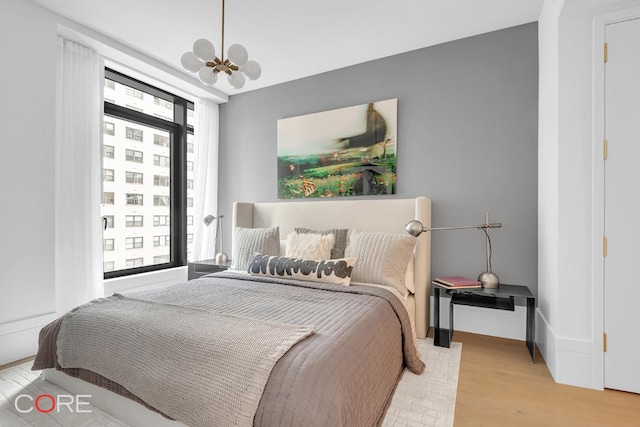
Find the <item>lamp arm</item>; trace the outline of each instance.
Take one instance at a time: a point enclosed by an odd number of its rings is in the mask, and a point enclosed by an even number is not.
[[[431,228],[423,227],[423,232],[432,231],[452,230],[463,229],[478,229],[497,228],[501,228],[503,224],[499,223],[490,223],[488,224],[483,224],[475,226],[461,226],[443,227],[439,227]]]

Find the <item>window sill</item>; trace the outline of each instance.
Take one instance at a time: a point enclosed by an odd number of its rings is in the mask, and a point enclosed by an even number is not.
[[[187,266],[180,267],[144,273],[137,274],[104,280],[104,291],[105,297],[117,292],[129,292],[157,288],[184,282],[187,281]]]

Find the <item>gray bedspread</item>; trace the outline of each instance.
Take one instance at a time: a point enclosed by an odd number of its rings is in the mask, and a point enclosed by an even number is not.
[[[404,366],[416,373],[422,373],[424,366],[414,345],[409,317],[402,303],[391,293],[383,289],[366,286],[343,286],[248,276],[227,271],[159,290],[134,293],[127,296],[150,302],[175,305],[253,319],[295,325],[314,325],[315,333],[293,346],[276,364],[266,385],[254,418],[254,426],[373,426],[381,423]],[[33,369],[56,367],[55,340],[61,322],[55,321],[41,332],[40,349]],[[138,397],[87,370],[62,370],[140,401]],[[164,408],[153,408],[161,412]]]

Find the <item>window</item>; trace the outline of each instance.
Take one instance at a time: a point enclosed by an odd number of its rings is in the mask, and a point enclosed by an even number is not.
[[[155,247],[162,246],[169,246],[170,244],[170,236],[168,235],[162,235],[158,236],[154,236],[154,242],[153,246]]]
[[[163,186],[168,187],[170,182],[170,178],[168,176],[164,176],[154,175],[154,186]]]
[[[114,249],[114,239],[103,239],[103,250],[106,251],[113,251]]]
[[[154,145],[164,147],[169,147],[169,137],[164,135],[154,134]]]
[[[186,265],[189,251],[186,236],[194,231],[187,229],[187,210],[186,199],[194,196],[185,188],[187,179],[193,180],[193,173],[186,170],[187,161],[193,162],[194,153],[187,153],[198,148],[186,146],[193,143],[193,125],[187,122],[193,115],[193,104],[177,96],[112,70],[105,69],[104,108],[103,122],[105,135],[113,130],[113,135],[103,137],[111,148],[110,157],[114,160],[104,161],[105,169],[113,170],[114,181],[119,185],[105,184],[105,189],[114,192],[115,205],[103,205],[102,216],[112,216],[119,226],[104,232],[104,239],[113,239],[118,242],[104,259],[114,262],[114,268],[104,274],[105,279]],[[118,150],[118,156],[113,156],[114,150]]]
[[[154,215],[153,219],[154,225],[155,226],[169,226],[170,224],[170,216],[168,215]]]
[[[192,161],[187,161],[187,171],[193,171],[194,169],[194,162]]]
[[[187,243],[192,243],[193,241],[193,234],[187,234]]]
[[[127,237],[125,240],[125,245],[126,249],[132,249],[143,248],[143,237]]]
[[[113,182],[114,180],[114,170],[112,169],[103,169],[103,181],[109,182]]]
[[[192,197],[188,197],[187,200],[187,207],[193,207],[193,199]]]
[[[125,221],[126,227],[143,227],[143,216],[141,215],[128,215],[125,217]]]
[[[103,217],[105,221],[106,225],[105,226],[106,229],[113,228],[114,228],[114,216],[112,215],[107,215]]]
[[[190,179],[187,179],[187,189],[192,190],[194,189],[194,180]]]
[[[129,128],[131,127],[126,127],[126,138],[129,139],[142,142],[143,140],[143,131],[139,129]]]
[[[154,195],[154,206],[169,206],[169,201],[170,203],[169,196],[166,196]]]
[[[103,157],[113,159],[114,157],[114,147],[109,145],[103,145]]]
[[[143,163],[143,152],[134,150],[126,149],[125,156],[127,161],[135,162],[139,163]]]
[[[114,262],[112,261],[108,262],[104,262],[103,267],[103,268],[105,272],[109,271],[113,271],[114,269]]]
[[[143,92],[135,89],[128,87],[126,89],[126,94],[135,98],[142,99],[143,99]]]
[[[167,263],[171,260],[170,259],[169,255],[162,255],[158,256],[154,256],[153,260],[154,264]]]
[[[194,153],[194,144],[192,143],[187,143],[187,153]]]
[[[125,173],[125,177],[126,183],[139,184],[143,184],[143,173],[134,172],[126,171]]]
[[[193,217],[192,215],[188,215],[187,218],[187,225],[193,225]]]
[[[170,166],[170,158],[165,156],[155,155],[153,156],[154,160],[154,165],[156,166],[160,166],[169,168]]]
[[[127,193],[126,196],[126,204],[129,205],[143,205],[143,195],[141,194],[131,193]]]
[[[113,205],[114,203],[115,197],[114,192],[103,192],[103,196],[102,203],[105,204]]]
[[[126,260],[125,264],[127,268],[131,268],[144,266],[143,265],[143,258],[134,258],[132,259],[126,259]]]
[[[105,121],[103,125],[103,131],[105,135],[111,135],[111,136],[115,135],[115,124],[113,123],[107,122]]]

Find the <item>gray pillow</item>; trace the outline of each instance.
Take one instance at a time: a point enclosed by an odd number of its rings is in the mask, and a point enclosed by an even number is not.
[[[346,258],[356,258],[358,262],[353,269],[352,281],[383,285],[393,287],[406,297],[408,292],[404,282],[408,265],[413,253],[416,241],[415,237],[408,235],[379,232],[372,232],[356,230],[351,230],[349,245],[344,253]]]
[[[334,259],[343,258],[345,251],[347,243],[347,239],[348,229],[332,229],[317,231],[305,228],[295,228],[295,231],[300,234],[316,234],[325,235],[334,234],[335,238],[335,243],[331,251],[331,258]]]
[[[267,255],[279,255],[280,240],[279,239],[279,227],[267,228],[252,228],[236,227],[234,234],[234,244],[232,258],[232,265],[229,269],[246,271],[253,256],[257,252]]]

